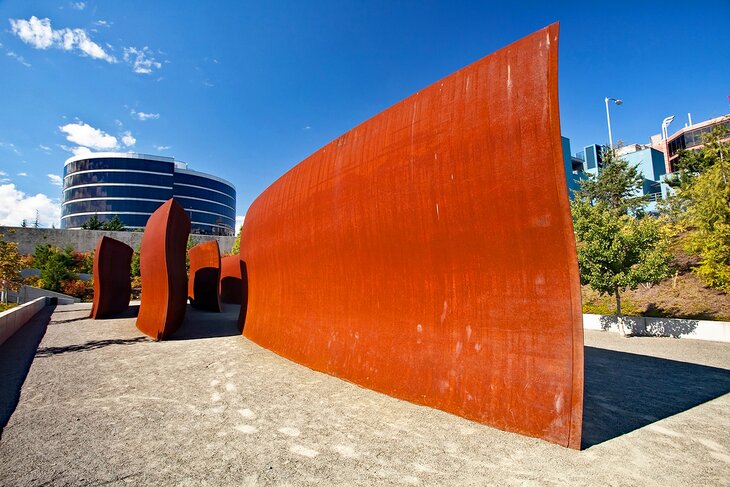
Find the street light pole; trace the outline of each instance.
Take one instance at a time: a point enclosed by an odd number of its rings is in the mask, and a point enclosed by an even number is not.
[[[605,98],[605,103],[607,120],[609,140],[609,145],[610,149],[613,149],[611,126],[609,108],[609,101],[613,101],[617,105],[621,105],[623,102],[619,99],[608,97]]]

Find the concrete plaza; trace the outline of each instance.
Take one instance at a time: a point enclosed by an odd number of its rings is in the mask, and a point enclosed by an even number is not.
[[[141,335],[134,325],[134,307],[125,318],[88,321],[89,304],[48,307],[0,348],[0,427],[9,419],[0,439],[0,485],[74,484],[259,485],[730,485],[730,344],[662,338],[623,338],[613,333],[586,331],[585,370],[584,450],[572,451],[543,441],[501,431],[436,410],[404,402],[313,371],[282,358],[239,335],[235,323],[238,307],[228,305],[223,314],[204,313],[189,308],[185,324],[171,341],[154,342]]]

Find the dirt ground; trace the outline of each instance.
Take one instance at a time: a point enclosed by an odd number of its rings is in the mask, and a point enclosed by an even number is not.
[[[58,306],[52,314],[42,315],[0,347],[0,427],[9,419],[0,439],[0,485],[429,485],[730,485],[730,344],[663,338],[623,338],[613,333],[587,332],[583,451],[576,451],[478,424],[443,412],[397,400],[292,363],[238,335],[235,325],[237,306],[228,306],[222,315],[189,310],[185,324],[173,341],[153,342],[139,334],[132,317],[97,321],[88,320],[89,305]]]

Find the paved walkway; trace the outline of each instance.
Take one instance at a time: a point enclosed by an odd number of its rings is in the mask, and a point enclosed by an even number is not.
[[[390,398],[289,362],[238,335],[235,325],[236,307],[230,305],[222,315],[192,311],[176,340],[154,343],[139,334],[132,318],[88,321],[89,305],[57,306],[25,380],[19,402],[0,439],[0,485],[130,484],[187,485],[341,485],[730,485],[730,344],[657,338],[623,338],[611,333],[586,332],[585,450],[575,451],[484,426],[449,414]],[[14,337],[0,348],[0,389],[11,400],[28,362],[2,360],[19,343]],[[38,336],[37,327],[24,339],[33,346]]]

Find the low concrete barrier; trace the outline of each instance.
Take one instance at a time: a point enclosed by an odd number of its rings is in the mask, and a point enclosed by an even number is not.
[[[625,333],[640,336],[657,336],[715,341],[730,342],[730,322],[688,319],[623,316]],[[583,314],[584,330],[599,330],[617,332],[622,332],[617,316],[612,315]]]
[[[79,298],[61,293],[59,293],[44,289],[25,285],[24,284],[18,292],[8,291],[8,300],[14,302],[23,303],[27,303],[41,297],[57,298],[57,304],[61,305],[78,303],[82,302]]]
[[[37,313],[46,306],[46,297],[41,297],[29,302],[0,313],[0,345],[3,343],[24,325]]]

